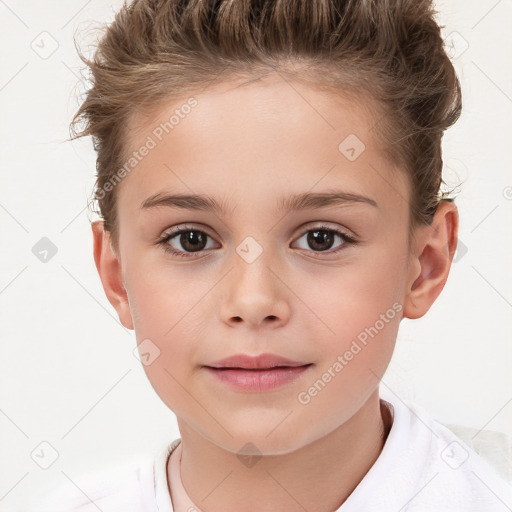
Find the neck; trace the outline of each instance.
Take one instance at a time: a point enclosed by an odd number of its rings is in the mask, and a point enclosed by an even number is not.
[[[206,512],[271,512],[278,510],[289,512],[300,512],[310,510],[330,512],[339,508],[363,478],[380,454],[390,429],[392,421],[386,408],[381,407],[377,389],[360,410],[348,421],[324,437],[285,455],[262,456],[255,465],[245,468],[240,462],[237,455],[218,446],[202,436],[183,422],[178,420],[182,442],[181,475],[183,486],[190,498],[199,509]]]

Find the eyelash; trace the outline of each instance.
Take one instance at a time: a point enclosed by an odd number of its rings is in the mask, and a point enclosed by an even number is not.
[[[185,226],[165,235],[157,241],[157,245],[162,245],[164,250],[174,256],[182,258],[189,258],[194,257],[195,254],[200,253],[205,251],[188,252],[182,251],[177,251],[168,245],[169,241],[182,233],[195,232],[201,233],[211,238],[206,232],[192,227]],[[310,229],[303,232],[298,238],[302,238],[307,233],[315,231],[323,231],[337,235],[341,237],[344,243],[335,250],[321,251],[309,251],[315,253],[319,253],[336,254],[345,248],[346,245],[353,245],[357,244],[357,240],[343,232],[324,225],[321,225]]]

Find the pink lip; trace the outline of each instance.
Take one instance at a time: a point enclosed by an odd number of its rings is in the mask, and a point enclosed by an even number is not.
[[[298,378],[302,373],[308,369],[310,365],[290,367],[277,367],[270,369],[251,369],[229,368],[220,368],[204,367],[208,372],[221,381],[240,391],[249,392],[261,392],[268,391],[290,382]]]
[[[240,391],[251,392],[261,392],[268,391],[297,379],[313,363],[307,363],[295,361],[272,354],[267,353],[256,356],[241,354],[216,361],[204,367],[207,371],[221,381]]]
[[[252,356],[244,354],[238,354],[213,362],[206,366],[217,368],[231,368],[256,369],[270,369],[278,366],[295,367],[303,366],[310,363],[294,361],[271,353],[265,353],[256,356]]]

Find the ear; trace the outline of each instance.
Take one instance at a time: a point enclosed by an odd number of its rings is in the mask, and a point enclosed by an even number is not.
[[[452,202],[444,200],[438,206],[431,225],[423,225],[416,228],[410,260],[408,281],[404,303],[404,317],[412,319],[419,318],[426,314],[444,287],[448,277],[457,244],[458,226],[459,222],[457,206]]]
[[[112,249],[111,244],[110,233],[104,230],[104,221],[93,221],[91,227],[92,227],[94,250],[94,259],[104,290],[109,301],[116,310],[123,326],[129,329],[133,329],[133,322],[129,306],[127,293],[124,284],[120,261]]]

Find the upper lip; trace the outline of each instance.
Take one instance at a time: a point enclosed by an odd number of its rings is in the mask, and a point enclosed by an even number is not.
[[[303,366],[310,363],[294,361],[275,354],[266,353],[255,356],[240,354],[234,355],[211,363],[207,366],[215,368],[233,368],[256,369],[267,369],[280,366],[293,367]]]

